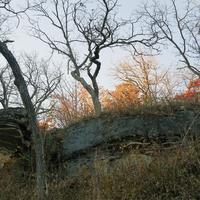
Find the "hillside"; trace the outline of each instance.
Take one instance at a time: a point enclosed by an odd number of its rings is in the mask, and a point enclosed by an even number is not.
[[[144,109],[126,113],[104,113],[98,118],[89,118],[76,123],[63,130],[53,130],[46,134],[46,155],[48,171],[49,191],[49,199],[69,199],[73,200],[78,199],[114,200],[153,199],[161,200],[166,199],[200,199],[200,167],[199,162],[200,156],[199,125],[199,110],[198,105],[189,106],[185,105],[168,108]],[[4,158],[5,163],[0,170],[0,200],[7,200],[14,199],[18,200],[25,199],[34,200],[36,195],[34,186],[35,176],[33,159],[28,152],[11,158],[4,152],[0,158],[1,162]]]

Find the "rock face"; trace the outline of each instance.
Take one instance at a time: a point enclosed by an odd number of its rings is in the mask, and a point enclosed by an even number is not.
[[[200,135],[200,118],[199,114],[192,110],[179,110],[174,113],[166,115],[144,115],[126,116],[105,118],[101,118],[93,119],[83,122],[78,123],[71,126],[65,132],[63,148],[64,150],[64,156],[69,159],[75,155],[79,154],[98,145],[107,144],[113,141],[118,140],[122,140],[125,138],[133,138],[130,140],[135,141],[134,137],[135,138],[141,138],[141,137],[150,139],[153,138],[170,138],[183,137],[186,133],[187,135],[191,134]]]
[[[90,168],[97,160],[108,161],[109,165],[111,168],[133,150],[142,149],[142,159],[146,161],[143,157],[148,156],[148,162],[153,158],[144,152],[146,148],[148,152],[155,143],[165,148],[171,148],[171,145],[179,143],[186,136],[200,136],[200,111],[193,109],[188,110],[180,109],[171,113],[159,114],[161,113],[153,114],[143,114],[123,116],[110,116],[95,118],[74,124],[67,128],[64,133],[63,146],[63,151],[62,160],[66,163],[68,175],[76,175],[81,166],[87,166]]]
[[[21,148],[28,147],[27,145],[30,143],[30,133],[27,129],[28,125],[27,115],[25,109],[23,108],[7,108],[9,109],[4,109],[0,110],[0,149],[3,149],[10,152],[15,152],[21,149]]]

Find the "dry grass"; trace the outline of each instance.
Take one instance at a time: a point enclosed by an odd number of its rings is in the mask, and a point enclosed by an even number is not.
[[[186,101],[179,101],[171,100],[171,101],[155,103],[156,104],[150,105],[146,104],[142,105],[133,105],[131,108],[130,106],[121,108],[120,109],[114,108],[116,109],[104,109],[101,114],[98,118],[104,118],[102,119],[109,118],[114,118],[120,116],[137,116],[135,115],[144,116],[149,116],[147,115],[154,116],[158,116],[173,115],[179,110],[190,110],[194,111],[194,113],[198,112],[199,114],[200,106],[200,102]],[[80,122],[86,122],[97,117],[93,114],[89,113],[89,114],[84,116],[84,117],[78,119],[72,123],[67,126],[70,126]]]
[[[84,167],[78,172],[76,177],[72,177],[70,178],[66,176],[66,171],[63,167],[49,175],[49,200],[62,200],[66,199],[75,200],[135,200],[133,199],[142,200],[146,199],[151,200],[167,200],[171,199],[184,200],[193,199],[195,200],[200,199],[200,143],[196,141],[194,142],[190,142],[184,146],[179,146],[170,150],[157,149],[151,153],[151,158],[148,162],[135,152],[131,153],[114,163],[114,166],[111,167],[107,160],[100,161],[96,160],[93,166],[93,170]],[[24,173],[24,171],[19,163],[13,162],[5,166],[3,170],[0,171],[0,200],[7,200],[13,199],[18,200],[35,200],[34,181],[33,175],[28,175]]]

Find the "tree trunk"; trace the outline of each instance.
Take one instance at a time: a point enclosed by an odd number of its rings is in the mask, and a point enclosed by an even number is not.
[[[25,81],[22,75],[20,67],[17,61],[12,53],[7,47],[6,43],[2,42],[0,42],[0,52],[7,61],[9,64],[12,70],[13,74],[15,78],[15,82],[14,82],[17,87],[21,97],[24,105],[27,111],[28,116],[30,124],[30,126],[32,134],[32,139],[34,147],[36,160],[36,171],[37,181],[36,183],[38,200],[45,200],[47,196],[47,187],[45,165],[44,152],[43,145],[42,136],[40,133],[37,121],[35,110],[30,97]]]
[[[95,115],[98,116],[101,114],[101,104],[99,100],[98,96],[94,95],[90,95],[92,96],[92,100],[95,112]]]
[[[91,95],[94,108],[95,112],[95,115],[98,116],[100,115],[102,110],[101,105],[99,98],[99,90],[97,84],[96,85],[96,90],[91,87],[84,79],[85,78],[80,77],[80,74],[77,74],[76,70],[74,71],[72,71],[71,74],[73,78],[81,83],[83,87],[87,90],[90,95]]]

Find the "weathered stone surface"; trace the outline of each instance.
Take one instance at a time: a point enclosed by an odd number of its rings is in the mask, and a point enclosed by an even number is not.
[[[101,144],[105,144],[115,140],[120,140],[124,138],[136,138],[140,137],[151,138],[168,138],[183,137],[186,132],[190,134],[200,135],[200,118],[196,112],[192,110],[179,110],[172,114],[168,115],[154,115],[144,116],[140,115],[132,116],[126,116],[106,118],[101,118],[93,119],[83,122],[78,123],[71,126],[67,129],[64,138],[64,155],[66,158],[70,158],[74,155],[78,154],[94,147]]]
[[[67,175],[76,175],[78,170],[83,166],[89,167],[89,171],[93,172],[94,163],[98,160],[107,162],[108,169],[113,169],[111,168],[124,159],[133,150],[142,149],[142,154],[133,155],[131,158],[135,163],[144,161],[148,165],[151,163],[152,159],[149,153],[145,154],[145,149],[149,150],[155,142],[158,145],[168,148],[181,142],[185,135],[189,136],[191,135],[196,136],[200,136],[200,112],[196,110],[179,109],[171,113],[165,114],[149,114],[126,116],[107,116],[80,122],[72,125],[65,130],[63,142],[63,151],[62,160],[66,162]]]
[[[30,133],[27,129],[28,125],[27,115],[25,109],[23,108],[7,108],[9,109],[4,109],[0,110],[0,149],[3,149],[8,151],[15,152],[20,149],[24,147],[29,143],[30,139]]]
[[[27,121],[27,114],[25,109],[20,107],[15,107],[17,108],[0,109],[0,120],[12,120],[12,121],[24,124],[24,120]]]

